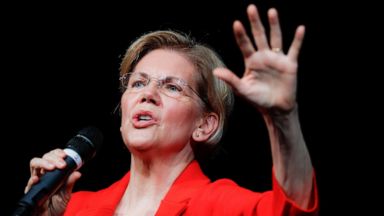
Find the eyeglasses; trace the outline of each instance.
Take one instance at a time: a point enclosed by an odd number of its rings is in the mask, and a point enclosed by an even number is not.
[[[178,99],[184,96],[188,96],[188,89],[194,93],[197,96],[205,103],[205,102],[200,96],[197,91],[192,88],[187,82],[179,78],[171,76],[164,76],[160,78],[155,78],[145,73],[141,72],[130,72],[123,75],[120,79],[121,83],[125,90],[131,92],[136,93],[141,91],[150,84],[151,80],[157,81],[157,86],[161,93],[167,96]]]

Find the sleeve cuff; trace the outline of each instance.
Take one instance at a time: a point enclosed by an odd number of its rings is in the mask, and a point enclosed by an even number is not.
[[[283,189],[280,185],[275,176],[273,169],[272,170],[272,179],[273,187],[274,201],[278,206],[283,205],[281,209],[285,212],[287,211],[291,213],[292,214],[288,214],[288,215],[300,213],[305,213],[304,215],[308,215],[306,213],[313,215],[314,213],[318,211],[319,206],[319,202],[317,185],[315,176],[315,172],[313,170],[313,178],[312,187],[309,207],[305,209],[301,208],[297,203],[288,197]]]

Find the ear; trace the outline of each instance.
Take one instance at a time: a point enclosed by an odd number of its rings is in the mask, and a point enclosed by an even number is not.
[[[194,141],[199,142],[203,142],[209,139],[212,134],[217,130],[219,123],[219,118],[217,114],[212,112],[207,114],[201,119],[201,120],[198,125],[198,126],[194,131],[192,136]]]

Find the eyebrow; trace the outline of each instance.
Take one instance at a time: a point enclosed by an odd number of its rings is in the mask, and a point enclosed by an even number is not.
[[[173,76],[163,75],[158,78],[156,77],[153,78],[158,79],[176,79],[180,80],[186,84],[188,84],[187,81],[182,78],[177,77]],[[135,73],[137,73],[142,76],[146,78],[151,78],[153,77],[148,74],[147,73],[138,71],[139,72],[132,72],[131,75]]]

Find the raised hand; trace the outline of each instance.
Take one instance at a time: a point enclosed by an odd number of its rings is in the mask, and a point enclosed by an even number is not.
[[[260,19],[257,9],[255,5],[248,5],[247,12],[251,27],[253,37],[256,47],[253,45],[251,40],[247,34],[243,25],[240,21],[235,21],[233,25],[233,29],[237,43],[244,57],[245,69],[243,76],[240,78],[234,73],[227,69],[219,68],[214,71],[215,75],[230,84],[236,93],[245,98],[262,111],[290,112],[294,107],[296,103],[296,96],[298,57],[304,36],[305,29],[304,26],[299,26],[296,31],[293,41],[286,55],[282,49],[283,45],[282,35],[277,10],[273,8],[268,11],[268,18],[270,26],[270,40],[268,40],[264,27]]]

